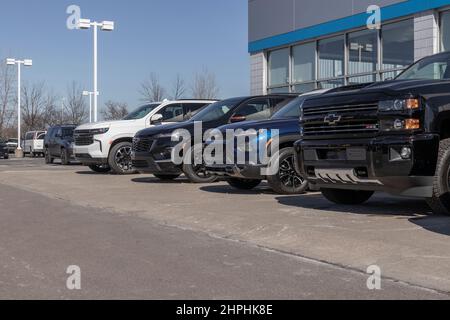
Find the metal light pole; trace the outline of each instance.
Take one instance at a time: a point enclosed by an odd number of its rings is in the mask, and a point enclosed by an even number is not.
[[[114,21],[93,22],[89,19],[79,19],[78,24],[78,29],[88,29],[93,27],[93,49],[94,51],[93,64],[94,72],[93,70],[94,101],[93,105],[94,113],[94,122],[97,122],[98,118],[98,58],[98,32],[97,28],[100,27],[102,31],[114,31]]]
[[[94,94],[94,92],[84,91],[82,92],[83,96],[89,96],[89,122],[92,123],[92,97]]]
[[[24,154],[21,145],[21,65],[23,64],[24,66],[31,67],[33,63],[31,59],[18,60],[9,58],[6,61],[8,66],[9,65],[17,65],[18,69],[17,74],[18,85],[17,94],[18,107],[17,105],[18,121],[18,132],[17,130],[18,138],[18,146],[15,152],[15,156],[18,158],[23,158]]]

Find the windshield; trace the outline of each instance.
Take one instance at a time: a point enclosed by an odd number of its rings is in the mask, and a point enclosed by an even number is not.
[[[434,56],[421,60],[406,70],[395,79],[400,80],[416,80],[420,79],[431,80],[439,80],[450,79],[450,56],[446,55],[440,55],[438,56]]]
[[[231,99],[215,103],[208,106],[191,118],[190,121],[202,121],[204,122],[217,120],[221,118],[230,112],[242,99],[237,98]]]
[[[273,115],[272,119],[297,118],[301,117],[300,116],[300,108],[304,101],[305,101],[305,97],[300,97],[293,100],[280,110],[276,113]]]
[[[161,104],[150,104],[148,105],[143,106],[132,112],[124,118],[122,119],[125,120],[138,120],[143,118],[146,116]]]
[[[74,128],[62,128],[62,136],[65,138],[69,138],[73,137],[74,133]]]

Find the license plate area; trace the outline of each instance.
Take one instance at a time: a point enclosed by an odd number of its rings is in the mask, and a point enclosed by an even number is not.
[[[367,161],[367,153],[365,148],[324,148],[322,149],[316,149],[316,152],[318,160],[323,160],[344,161]]]

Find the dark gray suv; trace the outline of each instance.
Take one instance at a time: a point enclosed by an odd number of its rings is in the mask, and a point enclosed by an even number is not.
[[[60,159],[62,165],[69,165],[72,158],[73,160],[73,153],[74,131],[76,127],[75,125],[65,125],[61,126],[56,126],[49,128],[46,136],[44,142],[45,159],[47,164],[53,163],[54,159]]]

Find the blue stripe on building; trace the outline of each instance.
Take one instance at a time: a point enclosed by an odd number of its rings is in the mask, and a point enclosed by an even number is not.
[[[359,14],[339,19],[313,26],[297,30],[287,33],[259,40],[249,43],[249,52],[252,53],[275,47],[286,45],[319,37],[338,32],[342,32],[351,29],[362,27],[366,25],[369,14],[364,12]],[[430,10],[445,6],[450,4],[450,0],[409,0],[404,2],[388,6],[381,8],[382,22],[418,13],[424,11]]]

